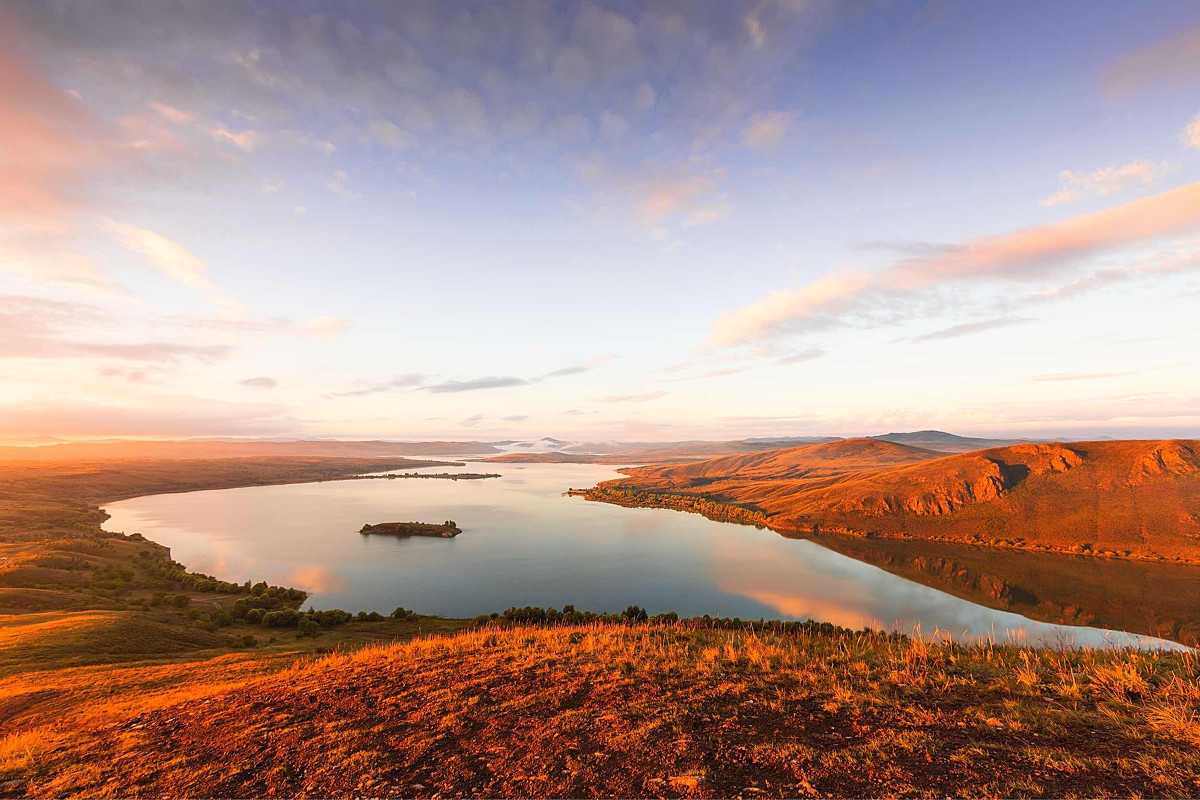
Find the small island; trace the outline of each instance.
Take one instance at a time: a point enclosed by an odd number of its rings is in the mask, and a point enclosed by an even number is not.
[[[438,538],[452,538],[462,532],[453,520],[448,520],[441,524],[414,522],[391,522],[376,524],[366,524],[359,530],[362,535],[375,534],[402,537],[420,536]]]

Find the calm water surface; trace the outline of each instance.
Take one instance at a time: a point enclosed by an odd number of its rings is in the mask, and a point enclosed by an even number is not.
[[[194,570],[237,581],[252,579],[306,589],[315,607],[388,611],[400,605],[425,613],[462,618],[524,605],[618,611],[633,603],[654,612],[757,618],[815,619],[853,628],[866,626],[947,633],[962,638],[985,636],[1044,644],[1158,644],[1160,640],[1091,628],[1050,625],[981,606],[896,576],[808,541],[787,539],[772,532],[668,510],[625,508],[562,496],[567,487],[586,487],[618,475],[610,467],[591,465],[474,464],[458,470],[500,472],[501,478],[478,480],[362,480],[218,490],[144,497],[110,504],[107,530],[140,533],[171,548],[173,557]],[[464,532],[452,540],[359,535],[362,524],[395,521],[439,522],[453,518]],[[442,466],[425,471],[456,471]]]

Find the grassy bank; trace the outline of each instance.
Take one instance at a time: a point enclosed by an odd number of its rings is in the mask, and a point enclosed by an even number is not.
[[[0,784],[9,794],[106,796],[633,796],[960,795],[985,796],[1195,796],[1200,790],[1200,663],[1189,653],[1031,651],[1007,646],[959,646],[859,633],[743,631],[668,625],[596,625],[545,628],[516,627],[431,638],[294,663],[233,656],[155,673],[108,667],[87,672],[91,684],[108,689],[102,703],[80,694],[70,723],[35,714],[0,744]]]

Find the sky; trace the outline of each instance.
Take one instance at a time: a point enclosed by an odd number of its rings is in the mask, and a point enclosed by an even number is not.
[[[788,0],[653,2],[226,2],[0,1],[0,442],[120,437],[309,437],[482,440],[537,438],[640,441],[872,433],[933,428],[980,436],[1200,436],[1200,9],[1195,2],[927,3]]]

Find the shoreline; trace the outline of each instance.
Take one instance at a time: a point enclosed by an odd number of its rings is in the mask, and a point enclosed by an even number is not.
[[[972,541],[950,537],[912,536],[860,531],[842,526],[814,526],[808,530],[771,524],[766,513],[711,500],[704,496],[610,488],[603,483],[588,489],[570,489],[563,493],[569,496],[580,496],[586,500],[629,508],[663,509],[701,515],[713,521],[749,525],[770,530],[785,538],[798,539],[812,539],[822,536],[836,536],[866,541],[917,542],[958,545],[972,548],[1077,557],[1117,562],[1129,562],[1186,566],[1200,566],[1200,558],[1191,559],[1182,557],[1153,557],[1134,554],[1126,555],[1058,548],[1047,545],[1008,543],[989,541]],[[709,513],[701,509],[687,507],[697,502],[729,510],[729,514]],[[636,499],[620,496],[636,494],[654,495],[663,498],[662,502],[640,502]]]

